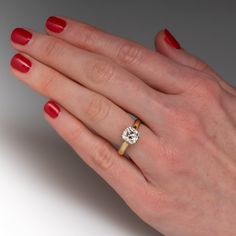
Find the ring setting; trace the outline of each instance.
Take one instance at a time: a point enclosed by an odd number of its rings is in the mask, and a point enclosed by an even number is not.
[[[123,131],[122,135],[122,139],[128,143],[131,144],[133,144],[137,142],[139,138],[139,134],[138,130],[131,126],[127,128]]]
[[[141,120],[137,119],[134,122],[133,126],[128,127],[123,131],[121,136],[123,140],[123,142],[120,147],[118,151],[118,154],[122,156],[123,156],[125,152],[129,145],[135,144],[138,140],[140,136],[138,130],[139,127],[141,123]]]

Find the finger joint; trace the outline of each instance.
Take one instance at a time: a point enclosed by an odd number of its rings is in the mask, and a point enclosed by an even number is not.
[[[110,146],[104,143],[100,142],[94,145],[94,147],[93,152],[91,158],[94,164],[98,167],[103,170],[107,170],[111,169],[112,166],[114,161],[113,151]]]
[[[97,60],[99,61],[92,62],[88,67],[88,76],[91,80],[94,84],[94,82],[97,84],[104,84],[108,82],[113,79],[115,72],[115,66],[111,63],[105,60]]]
[[[52,90],[53,91],[55,87],[55,82],[57,79],[57,77],[53,75],[50,75],[50,76],[42,78],[40,81],[38,86],[40,91],[44,94],[48,95],[51,94]]]
[[[110,102],[108,102],[108,100],[102,97],[95,96],[91,98],[88,104],[85,112],[87,116],[91,122],[100,122],[106,119],[106,118],[109,114],[111,106]]]
[[[64,50],[61,41],[55,38],[48,36],[45,41],[47,41],[42,44],[43,45],[41,49],[43,53],[45,58],[51,58],[55,59],[55,58],[63,56],[64,52]]]
[[[117,58],[122,64],[127,65],[135,65],[139,64],[142,60],[143,56],[143,51],[141,47],[132,42],[126,42],[119,47],[117,55]]]

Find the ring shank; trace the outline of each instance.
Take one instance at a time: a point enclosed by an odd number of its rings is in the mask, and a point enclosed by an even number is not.
[[[138,129],[141,123],[141,120],[140,119],[136,119],[133,125],[133,128]]]
[[[128,143],[124,141],[121,145],[118,151],[118,154],[121,156],[123,156],[126,150],[129,145]]]

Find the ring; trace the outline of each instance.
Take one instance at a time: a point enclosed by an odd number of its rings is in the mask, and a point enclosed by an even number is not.
[[[123,156],[126,150],[130,144],[133,144],[137,142],[139,138],[139,134],[138,129],[141,123],[141,121],[140,119],[136,119],[134,122],[133,126],[131,126],[125,129],[124,130],[121,136],[124,141],[121,145],[118,151],[118,154],[121,156]]]

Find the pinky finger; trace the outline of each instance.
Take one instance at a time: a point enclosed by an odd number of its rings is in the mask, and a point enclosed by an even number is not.
[[[106,141],[92,132],[80,121],[63,108],[52,101],[50,101],[45,104],[44,109],[45,113],[44,114],[45,118],[56,131],[75,151],[78,155],[108,183],[126,202],[131,208],[134,208],[138,201],[137,197],[142,195],[142,192],[146,191],[148,185],[145,178],[136,166],[127,159],[126,158],[122,158],[118,155],[116,150]]]
[[[194,69],[198,71],[204,72],[209,75],[216,79],[223,88],[234,95],[236,95],[236,90],[229,84],[220,77],[209,65],[199,58],[186,51],[185,49],[181,48],[181,47],[172,34],[166,29],[157,33],[156,37],[155,38],[155,47],[158,52],[164,55],[180,64],[187,66]]]

